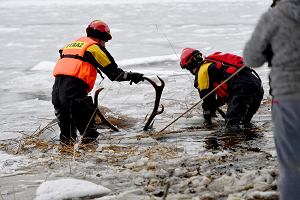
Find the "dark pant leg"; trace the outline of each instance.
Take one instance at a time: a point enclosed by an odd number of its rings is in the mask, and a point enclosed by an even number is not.
[[[94,116],[95,108],[93,104],[92,98],[90,96],[87,96],[78,98],[72,100],[70,106],[71,106],[71,110],[72,118],[74,121],[76,127],[79,131],[82,136],[82,143],[87,143],[94,142],[99,135],[99,132],[98,134]]]
[[[74,124],[69,116],[66,112],[62,112],[62,110],[55,110],[55,114],[58,120],[58,124],[60,128],[61,132],[60,137],[60,143],[65,145],[74,144],[75,144],[77,135],[76,134],[76,129]]]
[[[60,140],[61,144],[69,145],[70,144],[74,144],[76,140],[76,129],[71,119],[68,107],[62,103],[60,99],[60,95],[59,90],[60,92],[60,86],[62,81],[61,78],[56,78],[53,86],[52,95],[52,104],[54,105],[55,113],[56,116],[58,120],[58,124],[60,128],[61,133],[60,134]]]
[[[231,95],[229,99],[228,106],[226,114],[226,118],[225,122],[226,127],[236,126],[240,125],[242,120],[243,120],[245,113],[247,113],[249,106],[247,103],[248,97],[243,95],[242,95],[235,94]]]
[[[227,115],[226,120],[227,121],[226,125],[245,124],[245,125],[249,124],[252,118],[259,108],[262,98],[262,97],[254,95],[248,95],[250,96],[244,95],[237,95],[232,97],[231,101],[229,103],[227,112],[226,117]]]
[[[261,99],[262,101],[264,91],[263,90],[260,79],[255,75],[254,75],[250,69],[245,69],[232,81],[231,86],[228,105],[228,109],[226,115],[226,126],[228,125],[244,123],[250,123],[253,116],[257,111],[260,105]]]
[[[246,125],[249,124],[250,124],[252,118],[259,108],[261,103],[261,101],[263,97],[263,92],[262,94],[258,96],[254,96],[251,101],[249,106],[248,111],[245,116],[242,123]]]
[[[243,124],[250,124],[250,122],[252,118],[259,108],[262,100],[263,99],[264,91],[261,84],[261,80],[252,75],[251,77],[250,75],[250,79],[252,83],[252,89],[249,91],[253,91],[252,92],[252,94],[249,92],[249,95],[251,95],[251,100],[249,102],[249,107],[247,112],[243,120]]]
[[[84,140],[81,142],[86,142],[93,141],[97,138],[99,134],[96,127],[95,120],[93,116],[94,108],[92,98],[88,96],[86,91],[88,86],[85,82],[75,77],[65,76],[57,76],[53,87],[52,100],[55,108],[58,112],[58,115],[60,119],[61,135],[61,139],[68,138],[69,135],[77,137],[76,136],[73,131],[77,129],[83,137]],[[68,134],[65,133],[68,131]]]

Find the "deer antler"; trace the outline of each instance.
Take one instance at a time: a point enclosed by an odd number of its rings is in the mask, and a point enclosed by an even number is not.
[[[161,84],[159,87],[154,81],[147,77],[142,77],[146,80],[153,86],[156,92],[155,102],[153,110],[145,125],[143,129],[144,131],[148,130],[149,127],[152,121],[156,115],[160,114],[164,111],[164,107],[165,106],[161,105],[161,109],[159,112],[158,110],[161,97],[162,92],[165,85],[164,81],[159,77],[158,76],[156,77],[160,80]]]
[[[119,129],[117,128],[111,123],[107,120],[101,112],[98,106],[98,99],[99,93],[105,88],[100,88],[96,90],[94,96],[94,105],[97,110],[96,109],[96,114],[98,114],[98,115],[104,124],[105,124],[110,128],[115,131],[119,131]]]

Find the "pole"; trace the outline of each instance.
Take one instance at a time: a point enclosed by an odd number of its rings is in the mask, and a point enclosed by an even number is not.
[[[180,115],[170,123],[158,132],[160,133],[162,132],[167,128],[173,124],[179,119],[194,108],[199,104],[206,98],[218,89],[225,83],[227,82],[232,78],[239,72],[247,66],[244,66],[240,68],[229,77],[223,82],[211,91],[201,99],[197,102],[190,108]]]

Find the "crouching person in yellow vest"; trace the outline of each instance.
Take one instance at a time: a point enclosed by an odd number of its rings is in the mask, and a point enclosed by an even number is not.
[[[112,38],[108,25],[100,20],[95,20],[90,23],[86,29],[87,37],[82,37],[68,44],[60,50],[60,57],[54,69],[53,74],[55,77],[55,81],[52,92],[52,101],[55,110],[55,114],[58,119],[60,130],[60,143],[63,145],[71,145],[75,143],[77,135],[76,130],[83,136],[81,142],[84,144],[96,143],[99,134],[96,127],[95,120],[92,116],[95,108],[94,107],[92,97],[87,94],[93,89],[97,75],[97,71],[101,70],[111,81],[130,81],[136,83],[143,81],[143,74],[138,73],[126,72],[119,68],[110,54],[105,47],[105,43]]]
[[[222,105],[227,104],[227,108],[226,115],[224,112],[225,124],[225,132],[240,132],[244,130],[244,128],[252,128],[253,126],[251,120],[253,116],[259,108],[264,92],[262,87],[260,78],[254,70],[244,65],[243,58],[234,54],[228,53],[216,52],[205,57],[199,50],[191,48],[185,48],[182,52],[180,62],[181,68],[189,70],[195,77],[194,85],[198,90],[201,98],[208,97],[203,100],[202,106],[203,110],[203,115],[206,125],[212,125],[211,117],[215,115],[216,110]],[[226,83],[222,83],[234,74],[238,69],[243,67],[244,68],[233,77]],[[215,92],[211,93],[215,88]]]

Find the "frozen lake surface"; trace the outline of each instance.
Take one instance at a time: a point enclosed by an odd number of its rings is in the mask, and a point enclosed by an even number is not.
[[[277,165],[271,129],[270,104],[268,92],[268,70],[266,66],[256,70],[263,80],[266,95],[261,108],[253,120],[259,128],[257,133],[245,136],[225,136],[213,130],[207,130],[202,127],[201,106],[197,107],[169,128],[166,134],[155,137],[149,137],[142,131],[145,116],[151,111],[154,99],[154,89],[146,82],[131,86],[127,83],[110,82],[107,77],[100,83],[100,76],[94,88],[105,87],[99,98],[101,106],[109,107],[109,113],[118,125],[126,123],[131,125],[116,133],[106,129],[100,129],[104,136],[99,138],[100,145],[97,152],[81,152],[74,160],[73,155],[61,155],[56,147],[58,131],[55,125],[37,137],[37,133],[54,119],[54,113],[51,101],[51,88],[54,80],[51,71],[58,57],[58,49],[71,40],[84,35],[87,24],[94,19],[101,19],[108,23],[112,32],[113,38],[106,46],[122,69],[140,72],[158,82],[156,76],[162,77],[166,84],[161,101],[165,108],[164,113],[156,117],[153,131],[160,130],[199,100],[197,92],[193,87],[193,77],[180,69],[178,58],[182,49],[186,47],[199,48],[205,55],[215,51],[232,52],[241,55],[243,47],[261,13],[268,8],[271,2],[254,0],[240,1],[234,0],[154,1],[103,1],[99,2],[81,1],[30,1],[2,0],[1,7],[0,42],[4,48],[0,48],[0,90],[3,94],[0,99],[0,136],[1,144],[0,188],[2,199],[34,199],[36,190],[44,181],[70,177],[87,180],[106,187],[112,191],[106,199],[136,199],[161,198],[169,183],[168,199],[179,199],[206,196],[217,199],[252,198],[268,199],[276,198]],[[215,120],[216,130],[224,121],[219,115]]]

